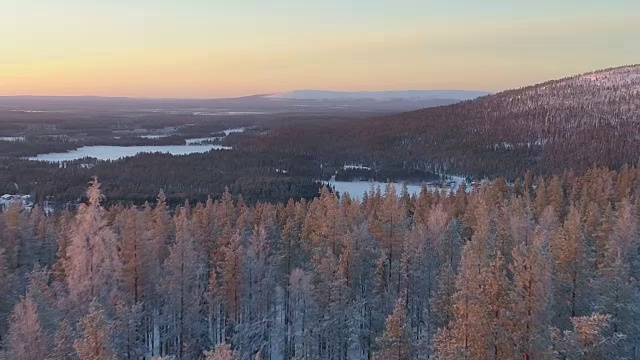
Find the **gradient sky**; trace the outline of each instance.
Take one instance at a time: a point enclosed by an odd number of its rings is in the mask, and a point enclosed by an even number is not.
[[[596,69],[640,62],[640,0],[437,0],[118,0],[102,1],[80,0],[0,0],[0,95],[93,95],[149,97],[221,97],[286,91],[297,89],[370,90],[431,89],[472,89],[496,91]]]

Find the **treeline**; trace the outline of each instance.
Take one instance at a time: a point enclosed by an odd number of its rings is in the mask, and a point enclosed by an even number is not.
[[[94,180],[87,191],[87,201],[74,212],[60,212],[48,217],[38,208],[26,213],[15,206],[0,214],[0,332],[5,358],[18,360],[99,359],[148,359],[153,356],[180,359],[202,359],[207,352],[208,359],[614,359],[638,359],[640,342],[639,253],[640,169],[626,168],[619,172],[596,168],[579,177],[569,172],[549,178],[528,176],[511,184],[501,180],[449,194],[424,191],[417,196],[397,195],[393,186],[367,194],[361,201],[336,196],[324,189],[318,198],[277,204],[257,203],[254,207],[226,192],[219,200],[184,204],[171,213],[162,192],[154,205],[104,207],[100,185]]]

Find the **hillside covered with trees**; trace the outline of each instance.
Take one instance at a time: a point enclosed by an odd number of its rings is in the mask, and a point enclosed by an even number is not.
[[[285,146],[290,150],[313,154],[318,161],[332,163],[361,163],[377,169],[394,169],[393,174],[400,176],[421,171],[425,173],[453,173],[477,178],[502,176],[512,180],[530,170],[537,174],[557,174],[567,170],[582,172],[593,166],[608,166],[618,169],[625,164],[636,165],[640,156],[640,64],[603,70],[507,91],[447,106],[431,108],[395,115],[348,121],[337,120],[311,124],[283,126],[274,130],[271,136],[238,140],[248,142],[247,148],[252,145],[270,149]]]
[[[86,203],[73,212],[60,212],[47,217],[39,207],[27,213],[14,206],[0,214],[0,336],[5,359],[24,360],[176,358],[180,359],[394,359],[602,359],[638,357],[640,255],[639,251],[640,169],[626,167],[617,172],[595,167],[579,177],[570,172],[547,178],[527,176],[511,185],[502,180],[450,194],[423,191],[419,196],[397,195],[393,188],[370,193],[361,201],[337,197],[324,189],[316,200],[250,206],[226,192],[220,200],[182,205],[170,213],[161,192],[155,204],[141,207],[105,206],[98,181],[89,184]]]

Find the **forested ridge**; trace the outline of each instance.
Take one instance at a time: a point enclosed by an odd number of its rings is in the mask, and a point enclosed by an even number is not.
[[[499,179],[472,189],[449,194],[424,191],[418,196],[397,195],[391,185],[384,191],[373,191],[359,201],[322,190],[320,196],[310,201],[250,205],[226,192],[219,200],[183,205],[170,211],[161,192],[156,203],[139,207],[105,206],[97,179],[87,189],[87,201],[72,212],[62,211],[47,217],[39,207],[28,213],[15,205],[0,214],[0,338],[6,359],[24,360],[177,358],[182,359],[464,359],[638,359],[640,244],[637,219],[640,208],[640,169],[624,167],[620,172],[594,167],[580,177],[570,172],[547,178],[527,176],[511,184]]]
[[[505,177],[513,180],[528,171],[543,175],[553,175],[569,169],[581,173],[594,166],[606,166],[618,169],[625,164],[636,165],[640,156],[640,65],[631,65],[592,72],[503,92],[451,105],[424,109],[400,114],[347,121],[329,121],[302,126],[294,124],[276,129],[269,136],[250,139],[241,138],[236,140],[245,147],[256,146],[268,149],[286,146],[289,150],[313,154],[318,161],[334,163],[361,163],[379,169],[393,168],[396,174],[416,172],[450,173],[479,178]]]

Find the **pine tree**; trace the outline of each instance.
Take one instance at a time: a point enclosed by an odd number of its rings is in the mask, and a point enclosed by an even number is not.
[[[123,210],[122,214],[125,216],[124,225],[119,253],[122,265],[122,275],[124,295],[128,304],[133,305],[143,302],[148,295],[144,286],[149,283],[148,274],[148,267],[149,261],[148,256],[152,249],[148,249],[145,245],[141,231],[139,230],[138,217],[138,211],[134,208]]]
[[[479,309],[485,313],[480,316],[480,320],[486,323],[480,327],[486,330],[482,333],[474,333],[471,339],[478,344],[479,348],[485,346],[488,353],[488,358],[496,360],[506,358],[510,358],[512,349],[509,339],[510,331],[509,332],[510,301],[511,285],[507,277],[505,259],[499,251],[495,256],[495,258],[487,268],[483,269],[481,276],[482,286],[479,302],[480,306]]]
[[[205,327],[203,320],[200,316],[202,302],[207,280],[202,260],[195,247],[195,240],[192,234],[192,226],[188,217],[188,205],[178,209],[174,218],[176,230],[176,240],[169,250],[169,255],[165,262],[164,268],[165,272],[164,280],[160,287],[160,292],[165,295],[165,308],[164,313],[170,329],[168,341],[178,347],[173,349],[179,359],[202,351],[201,334]]]
[[[543,211],[547,208],[548,204],[547,194],[545,182],[543,178],[539,178],[537,182],[536,195],[534,203],[534,210],[537,219],[541,216]]]
[[[316,338],[314,326],[314,317],[316,306],[313,296],[312,274],[305,271],[299,268],[292,269],[289,279],[289,290],[291,298],[289,320],[291,324],[288,333],[291,348],[289,352],[289,359],[306,358],[311,352],[312,343]]]
[[[34,268],[27,276],[28,280],[27,293],[29,297],[33,299],[37,306],[40,323],[43,330],[48,334],[53,334],[62,316],[58,304],[61,293],[59,284],[53,281],[53,273],[47,268],[41,268],[37,263]]]
[[[249,238],[249,243],[245,258],[243,286],[244,299],[242,324],[237,327],[238,333],[233,343],[242,350],[239,355],[245,358],[254,354],[268,352],[270,333],[270,329],[274,329],[272,309],[276,285],[274,277],[274,271],[267,232],[260,225]]]
[[[230,243],[221,250],[224,254],[224,259],[221,270],[223,294],[227,318],[232,322],[236,322],[240,320],[240,303],[242,294],[241,285],[241,280],[243,276],[242,257],[243,259],[243,249],[241,245],[241,238],[240,234],[236,234],[231,237]]]
[[[116,356],[119,359],[135,360],[143,357],[145,352],[143,339],[144,339],[142,324],[143,313],[142,308],[142,304],[137,304],[128,306],[121,302],[116,305],[115,317],[112,328],[116,335],[113,343]]]
[[[23,217],[21,213],[21,206],[19,202],[12,202],[3,213],[0,213],[0,219],[4,220],[3,222],[5,228],[2,235],[2,245],[6,252],[7,265],[12,269],[20,268],[23,254],[21,254],[22,242],[22,229]]]
[[[489,350],[487,337],[492,334],[487,327],[489,323],[488,314],[485,304],[481,301],[483,297],[483,277],[484,269],[489,266],[489,260],[483,243],[484,237],[478,239],[474,233],[474,239],[464,245],[460,267],[456,280],[456,291],[453,297],[453,318],[446,328],[439,329],[433,351],[436,359],[471,359],[484,358]]]
[[[610,316],[596,313],[588,316],[571,318],[573,329],[562,332],[555,328],[552,329],[551,336],[553,343],[553,353],[556,358],[571,360],[592,360],[618,358],[615,354],[609,353],[608,347],[618,341],[615,337],[610,337],[605,334],[610,326]]]
[[[551,274],[551,260],[548,251],[548,236],[543,229],[538,229],[532,243],[520,243],[515,249],[512,256],[513,262],[510,267],[513,277],[513,290],[510,301],[513,320],[509,335],[513,340],[518,352],[518,357],[527,359],[539,359],[544,357],[549,345],[548,323],[551,316],[549,299],[552,293]]]
[[[635,358],[640,341],[640,295],[637,280],[631,276],[629,265],[625,262],[623,253],[620,249],[617,253],[610,252],[605,263],[599,271],[598,277],[595,281],[595,291],[597,295],[595,307],[597,311],[610,315],[609,323],[612,332],[619,336],[624,336],[626,340],[614,345],[615,353],[619,358]]]
[[[41,326],[36,303],[29,294],[17,303],[11,316],[8,341],[8,354],[11,359],[20,360],[45,360],[48,354],[49,342]]]
[[[215,350],[211,351],[207,351],[203,354],[205,354],[205,360],[236,360],[237,358],[236,354],[232,351],[228,344],[222,343],[216,346]]]
[[[409,329],[407,324],[405,302],[404,296],[402,296],[397,299],[395,307],[393,311],[386,320],[386,328],[384,333],[378,340],[379,351],[374,354],[374,360],[410,360],[412,357],[412,346]]]
[[[104,210],[100,204],[102,197],[98,181],[95,177],[87,191],[88,204],[81,204],[77,211],[73,225],[70,229],[70,243],[66,253],[66,268],[65,272],[68,291],[71,299],[75,305],[84,306],[95,299],[103,303],[113,299],[118,283],[121,266],[117,252],[117,243],[115,234],[108,224],[104,216]]]
[[[630,265],[631,274],[636,279],[640,278],[640,257],[639,253],[640,243],[640,239],[638,231],[637,218],[630,203],[624,199],[618,206],[615,222],[607,244],[607,257],[614,258],[618,254],[624,255],[624,262]]]
[[[74,341],[74,347],[81,360],[115,360],[116,358],[110,346],[108,336],[111,326],[105,318],[104,312],[100,309],[96,303],[92,303],[87,314],[82,320],[80,324],[82,329],[82,336]]]
[[[435,329],[446,327],[454,318],[454,295],[456,291],[456,275],[452,265],[448,261],[441,266],[437,279],[437,289],[434,295],[431,299],[429,308],[434,314],[432,321]]]
[[[68,319],[63,319],[58,328],[55,334],[53,351],[52,352],[48,359],[53,360],[71,360],[75,359],[75,354],[76,352],[73,345],[73,331],[70,324]]]
[[[556,321],[560,328],[568,327],[570,318],[577,317],[590,313],[591,298],[590,283],[592,277],[591,253],[585,243],[581,226],[580,215],[575,207],[571,207],[569,214],[560,232],[552,238],[551,247],[554,263],[556,310]]]
[[[6,329],[10,314],[15,302],[14,294],[16,285],[15,277],[9,268],[5,251],[1,246],[0,248],[0,328]]]

